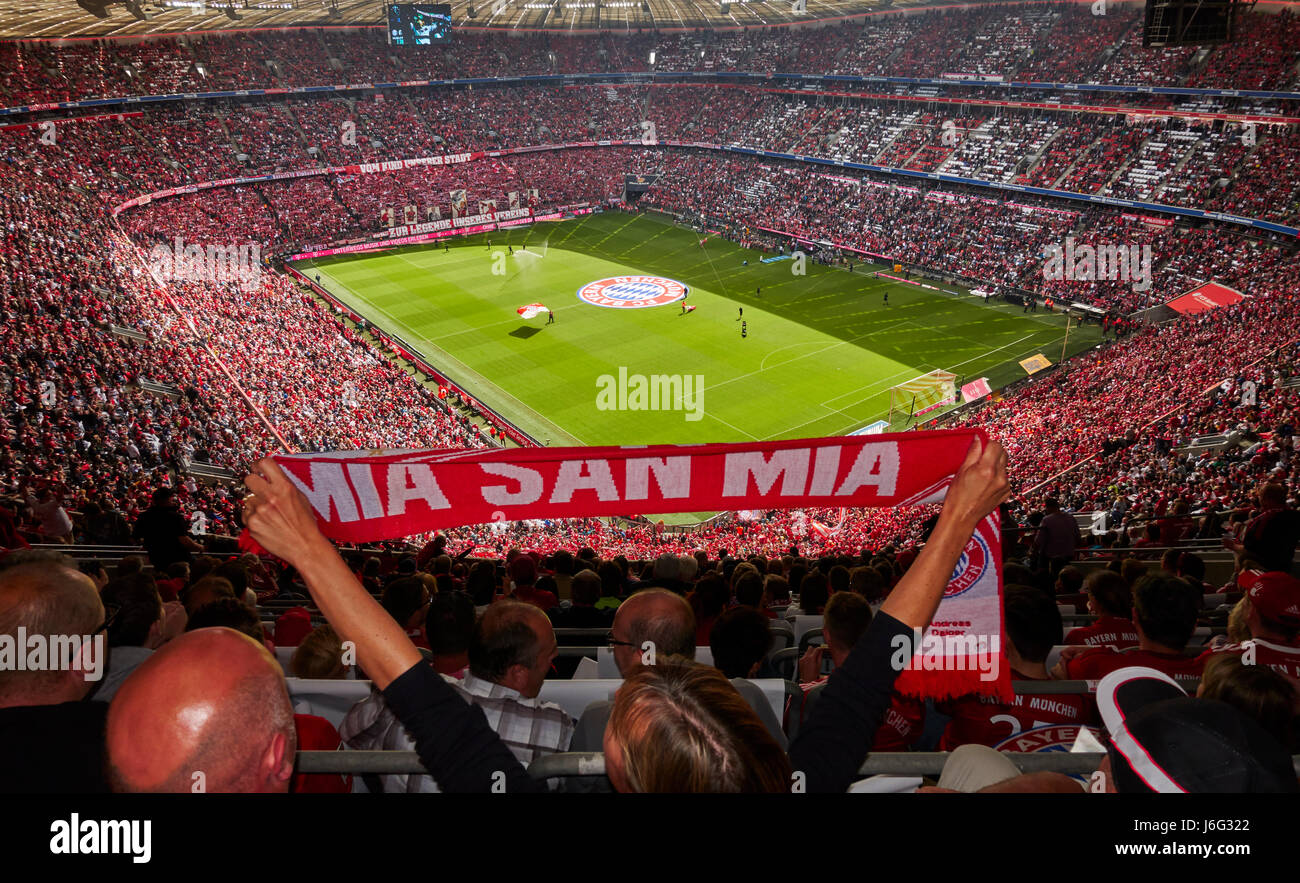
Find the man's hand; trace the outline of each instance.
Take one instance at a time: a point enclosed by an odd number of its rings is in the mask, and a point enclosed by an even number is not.
[[[259,461],[244,482],[252,493],[244,500],[244,522],[252,536],[263,548],[297,568],[316,603],[343,640],[356,642],[358,661],[378,689],[383,689],[422,659],[402,627],[366,591],[319,529],[310,503],[279,465],[268,458]]]
[[[972,531],[980,521],[1008,497],[1010,487],[1007,472],[1007,454],[1001,444],[993,440],[984,442],[978,437],[973,440],[964,462],[953,478],[946,495],[943,514]]]
[[[801,684],[815,682],[821,677],[822,659],[826,647],[819,645],[810,645],[800,659],[798,665],[798,679]]]
[[[244,522],[253,538],[266,550],[299,569],[303,560],[308,560],[323,546],[331,546],[318,527],[314,511],[306,498],[273,459],[265,458],[256,464],[252,473],[246,477],[245,483],[251,493],[244,501]]]
[[[1053,668],[1049,674],[1050,678],[1061,680],[1070,680],[1067,669],[1068,662],[1088,650],[1094,648],[1084,645],[1071,645],[1062,648],[1057,665]]]
[[[938,520],[929,540],[903,578],[886,599],[880,610],[908,626],[923,629],[928,627],[942,598],[944,589],[966,546],[982,519],[995,509],[1008,495],[1007,454],[997,441],[984,442],[977,436],[973,441],[964,462],[952,479]]]

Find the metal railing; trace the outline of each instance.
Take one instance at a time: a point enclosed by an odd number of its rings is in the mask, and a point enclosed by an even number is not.
[[[365,774],[389,775],[428,774],[415,751],[298,751],[297,756],[297,772],[302,773]],[[894,752],[870,754],[859,770],[860,775],[886,775],[939,777],[951,752]],[[1022,773],[1055,772],[1070,775],[1088,775],[1097,769],[1106,755],[1101,753],[1044,752],[1038,753],[1002,752]],[[565,752],[541,757],[528,766],[529,775],[537,780],[605,775],[605,761],[602,753]],[[1300,775],[1300,755],[1293,757],[1293,764]]]

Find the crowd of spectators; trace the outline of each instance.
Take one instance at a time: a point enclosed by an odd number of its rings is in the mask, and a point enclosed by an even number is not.
[[[428,392],[393,370],[335,316],[269,272],[257,287],[189,283],[169,287],[170,302],[159,304],[113,234],[99,207],[151,189],[257,171],[318,168],[326,164],[537,142],[639,137],[642,115],[656,123],[658,139],[709,140],[1030,182],[1140,196],[1213,193],[1228,206],[1291,218],[1295,200],[1276,199],[1277,180],[1290,181],[1291,135],[1265,132],[1254,152],[1232,131],[1156,123],[1133,127],[1075,120],[1065,127],[1052,115],[952,117],[882,104],[841,104],[734,87],[589,87],[385,96],[384,100],[297,99],[276,103],[152,108],[127,118],[59,124],[57,142],[33,152],[34,129],[4,132],[4,157],[13,169],[5,208],[31,224],[92,213],[119,275],[93,284],[83,271],[66,321],[79,322],[82,353],[91,345],[84,329],[105,323],[108,302],[116,324],[143,331],[145,340],[119,337],[95,345],[97,370],[123,381],[151,378],[187,391],[178,401],[130,388],[125,419],[144,425],[115,431],[106,452],[123,443],[156,472],[137,488],[113,487],[112,504],[131,513],[154,484],[173,480],[161,464],[186,461],[195,449],[235,470],[272,437],[262,422],[232,451],[229,428],[256,409],[295,446],[316,447],[477,444],[477,435],[430,401]],[[1188,230],[1030,200],[999,201],[971,191],[901,187],[889,180],[806,173],[794,164],[648,148],[530,153],[454,166],[427,166],[380,174],[328,174],[179,195],[124,213],[119,222],[143,250],[162,242],[257,242],[269,253],[451,214],[450,191],[465,188],[470,206],[595,204],[619,193],[624,172],[649,172],[661,176],[645,203],[680,215],[707,216],[738,227],[753,221],[797,236],[825,237],[899,262],[952,272],[974,281],[1127,312],[1161,302],[1209,277],[1256,296],[1217,321],[1267,310],[1286,313],[1274,298],[1291,277],[1285,249],[1218,229]],[[1155,252],[1156,276],[1150,292],[1113,282],[1065,283],[1042,280],[1043,250],[1072,234],[1082,243],[1104,242],[1118,234]],[[526,535],[547,552],[586,536],[647,551],[666,541],[652,526],[613,528],[586,520],[575,524],[465,530],[464,536],[498,551]],[[1098,420],[1082,398],[1079,423],[1059,427],[1061,443],[1036,442],[1024,451],[1017,478],[1025,487],[1094,452],[1126,427]],[[983,417],[1015,448],[1017,437],[1041,436],[1067,375],[1096,391],[1083,364],[986,409]],[[1180,355],[1188,381],[1153,399],[1161,408],[1181,404],[1214,370],[1239,364],[1258,348],[1232,349],[1208,364],[1189,349],[1210,338],[1185,321],[1159,356]],[[57,239],[11,235],[14,265],[72,267],[83,233],[57,226]],[[788,539],[792,525],[786,515],[707,527],[698,538],[712,549],[741,537],[758,547]],[[835,542],[875,542],[916,537],[917,518],[877,514],[849,517]],[[244,70],[272,36],[240,34],[225,62],[220,41],[202,47],[207,70]],[[679,57],[715,50],[757,59],[765,46],[761,34],[741,39],[679,39]],[[221,490],[194,486],[204,517],[229,529],[229,505]],[[25,407],[37,393],[37,366],[14,360],[8,374]],[[307,70],[284,62],[322,44],[301,35],[280,47],[279,70]],[[104,394],[75,386],[70,373],[55,399],[79,406]],[[1126,358],[1150,360],[1145,333],[1111,345]],[[160,415],[190,430],[180,442],[150,426]],[[809,59],[817,41],[800,39],[786,49]],[[971,27],[995,29],[1002,13],[992,10]],[[1022,35],[1048,18],[1032,14],[1016,25]],[[22,497],[21,475],[35,468],[13,468],[9,486]],[[558,58],[578,55],[581,38],[570,38]],[[47,373],[85,362],[47,360]],[[1156,377],[1166,361],[1131,374]],[[16,431],[33,432],[19,407]],[[204,417],[174,415],[198,404]],[[355,141],[344,136],[348,120],[356,122]],[[837,512],[814,514],[833,525]],[[90,499],[68,497],[73,510]],[[95,158],[113,163],[106,176]],[[883,18],[868,29],[896,26]]]
[[[34,675],[9,675],[0,686],[5,745],[65,762],[53,768],[19,763],[6,751],[0,781],[7,790],[188,791],[190,779],[173,774],[179,759],[201,762],[211,791],[351,791],[347,777],[295,774],[293,750],[415,750],[430,776],[367,776],[368,791],[483,790],[505,759],[514,792],[547,790],[517,767],[561,751],[604,751],[605,776],[565,782],[570,790],[786,792],[791,764],[806,772],[810,791],[843,791],[868,752],[951,750],[937,789],[1078,792],[1088,786],[1048,773],[1022,777],[1001,751],[1025,750],[1014,738],[1034,728],[1098,729],[1146,740],[1175,786],[1127,775],[1118,751],[1101,777],[1109,791],[1295,791],[1294,752],[1300,581],[1285,572],[1300,540],[1300,519],[1276,473],[1255,488],[1227,545],[1237,553],[1231,580],[1216,596],[1200,556],[1171,549],[1158,564],[1130,556],[1084,571],[1072,564],[1083,547],[1077,524],[1053,497],[1044,500],[1028,532],[1003,546],[1005,660],[1012,682],[1100,679],[1095,695],[1063,686],[1001,700],[961,694],[928,704],[892,689],[898,673],[881,633],[904,635],[929,623],[967,535],[1009,492],[1003,449],[992,443],[960,469],[929,544],[921,551],[871,546],[812,554],[697,550],[629,558],[587,546],[548,554],[516,548],[484,558],[442,534],[403,554],[337,553],[314,527],[307,501],[281,471],[263,462],[242,509],[254,536],[279,558],[201,556],[168,489],[135,522],[153,565],[129,556],[108,570],[44,552],[13,554],[0,563],[0,611],[9,627],[60,627],[76,635],[104,616],[111,653],[98,684],[80,677],[93,660],[36,688]],[[1117,722],[1114,671],[1162,682],[1171,721],[1195,701],[1196,719],[1241,750],[1187,756],[1153,733]],[[540,698],[564,641],[557,629],[605,632],[623,685],[616,698],[573,710]],[[295,704],[312,684],[354,677],[367,682],[337,726]],[[823,641],[807,647],[792,670],[777,661],[775,623],[790,631],[818,627]],[[208,711],[197,733],[164,742],[152,734],[200,700]],[[1299,400],[1281,388],[1257,400],[1270,415],[1289,420]],[[782,715],[751,679],[795,680]],[[644,735],[644,727],[671,729],[680,741],[714,736],[684,771],[689,745]],[[688,705],[661,704],[641,692],[663,678]],[[1084,599],[1092,618],[1067,632],[1062,615]],[[1161,530],[1187,532],[1187,508],[1179,501]],[[1201,679],[1194,701],[1174,680]],[[1294,344],[1274,356],[1280,364],[1294,364]],[[642,716],[640,728],[627,726],[630,705]],[[1188,425],[1226,404],[1214,399]],[[272,500],[282,524],[259,513]],[[641,659],[647,646],[660,656],[653,666]],[[432,738],[434,723],[457,738]],[[1245,390],[1224,388],[1234,402]]]
[[[443,52],[394,54],[382,28],[239,31],[140,41],[92,40],[77,44],[13,41],[0,46],[0,103],[9,106],[87,98],[242,89],[354,84],[501,75],[642,71],[735,71],[823,73],[936,78],[956,74],[1017,80],[1278,90],[1294,87],[1300,27],[1294,12],[1241,14],[1234,41],[1214,47],[1199,61],[1193,48],[1142,48],[1142,10],[1135,4],[1115,4],[1099,15],[1087,4],[1065,3],[1039,6],[982,4],[972,7],[869,17],[864,21],[807,29],[772,28],[726,33],[560,35],[465,31]]]
[[[1275,222],[1296,223],[1300,210],[1290,183],[1298,154],[1295,132],[1261,127],[1252,137],[1241,127],[1173,120],[1127,123],[1111,116],[1065,123],[1059,114],[1029,110],[989,117],[919,111],[909,103],[845,102],[735,87],[582,87],[558,89],[531,88],[389,96],[385,100],[299,99],[263,104],[197,105],[183,109],[150,109],[125,119],[52,121],[54,142],[42,143],[43,123],[2,133],[14,152],[39,145],[43,168],[111,202],[166,187],[277,172],[319,172],[355,163],[548,144],[648,138],[746,147],[913,169],[1239,213]],[[406,185],[369,174],[356,186],[375,195],[358,214],[372,225],[383,208],[411,203],[372,204],[398,195]],[[84,162],[86,155],[101,157],[110,174],[93,174],[104,166]],[[321,198],[334,194],[309,183],[301,186]],[[468,176],[492,172],[460,167]],[[432,205],[423,194],[414,204]],[[331,208],[324,215],[347,217]]]

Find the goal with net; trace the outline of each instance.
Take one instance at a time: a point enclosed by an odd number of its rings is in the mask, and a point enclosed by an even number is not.
[[[905,414],[910,418],[918,416],[940,407],[955,403],[956,399],[956,374],[941,370],[936,370],[890,388],[890,408],[889,419],[892,424],[895,412]]]

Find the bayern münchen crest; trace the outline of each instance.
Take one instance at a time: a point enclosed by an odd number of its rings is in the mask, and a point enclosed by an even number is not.
[[[980,578],[991,564],[993,556],[985,539],[977,530],[963,551],[944,594],[947,599],[962,594],[977,584]]]
[[[612,308],[639,308],[659,306],[675,302],[685,297],[688,291],[687,286],[676,280],[653,276],[618,276],[595,281],[585,284],[576,292],[579,299],[596,306]]]

